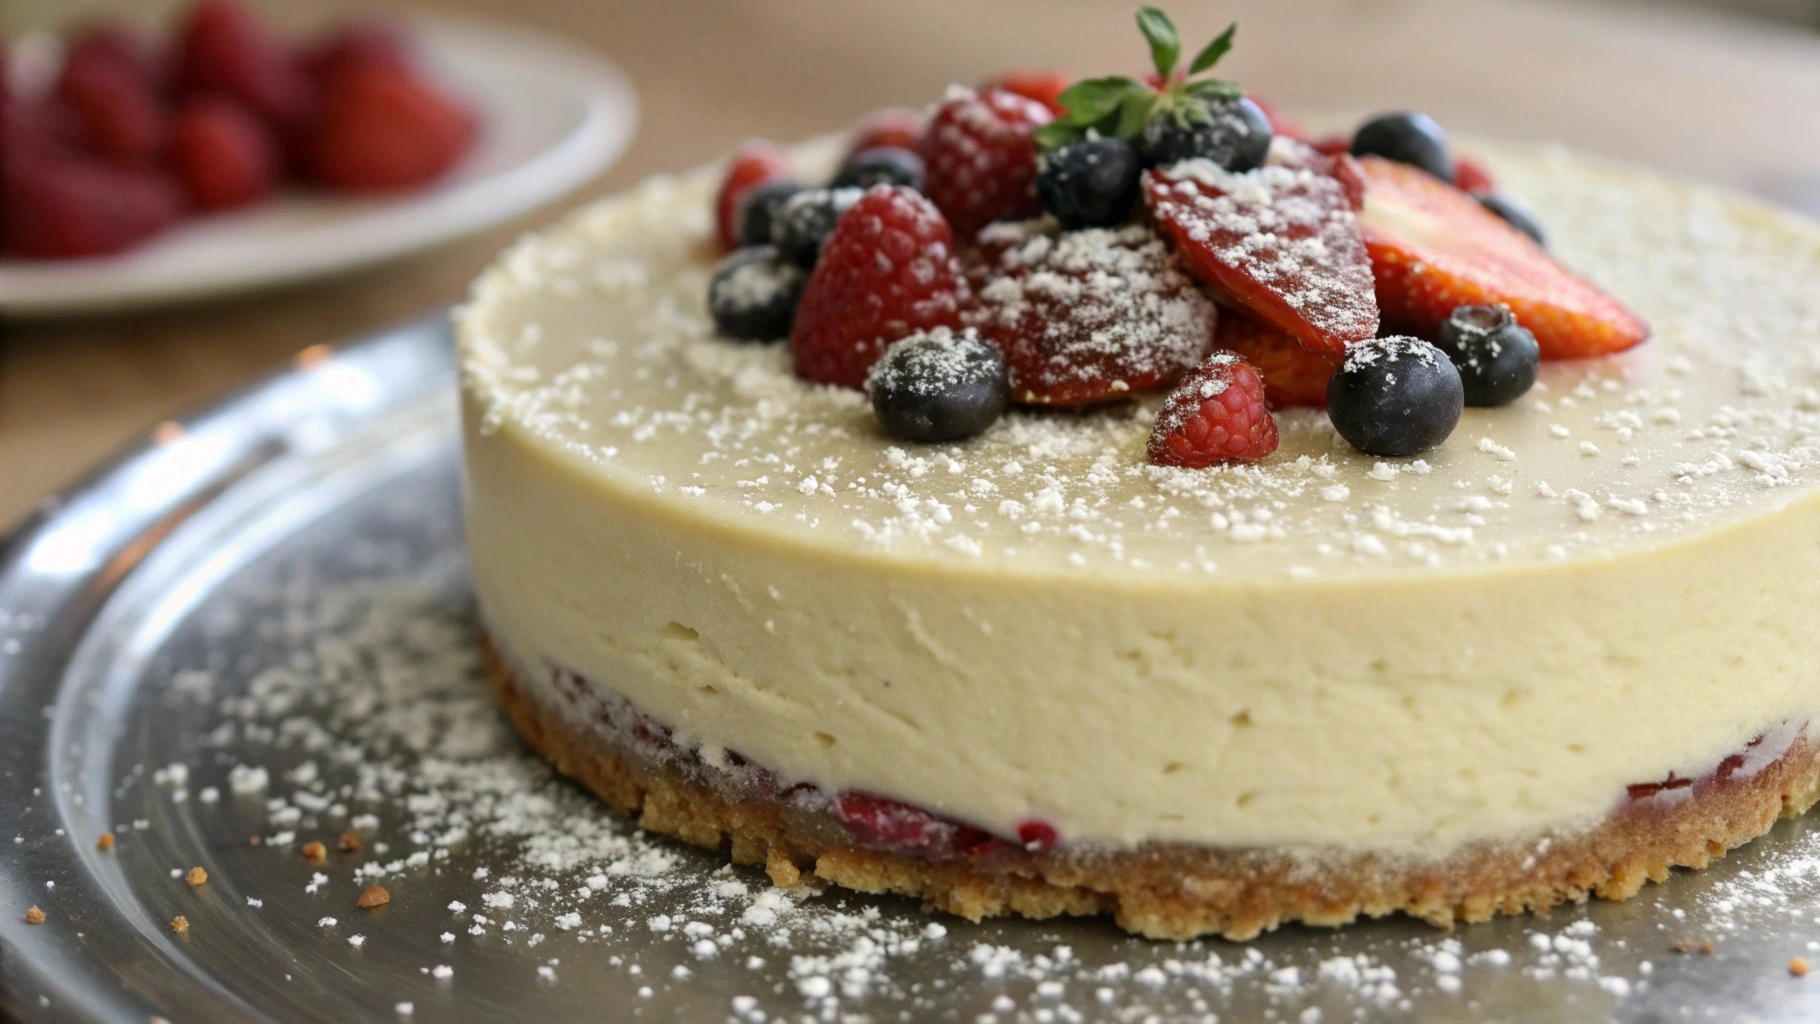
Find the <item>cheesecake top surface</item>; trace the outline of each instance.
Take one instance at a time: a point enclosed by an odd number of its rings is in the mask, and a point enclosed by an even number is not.
[[[1652,340],[1618,356],[1544,364],[1537,387],[1511,407],[1467,410],[1451,439],[1418,459],[1382,460],[1353,451],[1318,410],[1279,411],[1280,450],[1260,463],[1193,470],[1147,465],[1143,454],[1160,396],[1085,413],[1014,410],[982,436],[954,444],[914,446],[884,435],[861,392],[805,383],[792,374],[787,347],[717,339],[704,300],[715,259],[711,238],[712,169],[653,179],[516,245],[480,280],[459,316],[464,382],[483,432],[505,432],[618,497],[652,503],[692,523],[830,551],[958,569],[1132,579],[1248,582],[1365,579],[1460,570],[1568,565],[1657,549],[1814,501],[1820,442],[1820,227],[1739,198],[1563,151],[1469,140],[1460,147],[1480,157],[1550,225],[1554,254],[1636,311],[1654,328]],[[798,150],[805,172],[831,164],[833,141]]]

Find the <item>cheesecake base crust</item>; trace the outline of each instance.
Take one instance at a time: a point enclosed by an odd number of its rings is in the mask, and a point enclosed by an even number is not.
[[[648,829],[723,853],[739,864],[763,865],[774,883],[787,889],[833,884],[864,892],[919,897],[926,906],[972,920],[1010,914],[1039,919],[1063,915],[1109,914],[1126,930],[1154,939],[1186,939],[1213,933],[1240,942],[1290,922],[1329,926],[1402,912],[1443,927],[1599,897],[1618,901],[1636,894],[1646,881],[1664,881],[1675,867],[1699,868],[1811,806],[1820,794],[1820,753],[1801,732],[1781,755],[1747,777],[1713,774],[1674,789],[1672,799],[1633,799],[1589,831],[1527,842],[1477,845],[1435,862],[1373,853],[1343,853],[1314,858],[1264,849],[1230,850],[1182,844],[1162,844],[1117,851],[1021,851],[991,858],[938,860],[832,844],[791,822],[778,799],[733,799],[676,767],[633,757],[597,733],[580,729],[558,709],[540,705],[483,635],[481,645],[488,674],[512,722],[528,743],[557,768]]]

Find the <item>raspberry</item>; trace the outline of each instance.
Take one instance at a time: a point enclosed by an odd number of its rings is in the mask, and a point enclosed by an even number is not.
[[[164,150],[169,134],[169,117],[163,105],[139,70],[119,58],[102,55],[99,50],[90,49],[85,56],[66,62],[57,84],[57,96],[81,117],[88,149],[115,163],[134,164],[150,162]]]
[[[748,141],[737,150],[728,165],[715,201],[717,239],[722,250],[728,253],[739,246],[738,217],[741,201],[750,189],[765,182],[789,178],[792,174],[788,153],[769,141],[755,139]]]
[[[191,99],[179,113],[172,141],[171,164],[182,180],[194,206],[202,210],[228,209],[257,201],[271,191],[280,159],[270,135],[256,117],[234,101],[220,95]]]
[[[309,164],[317,180],[333,189],[356,191],[404,189],[424,184],[450,169],[465,151],[473,135],[473,121],[468,111],[402,66],[385,62],[356,60],[344,64],[324,86],[319,121],[308,143]]]
[[[880,185],[869,190],[841,216],[823,248],[798,309],[790,339],[796,374],[807,380],[861,389],[873,364],[889,343],[912,333],[938,327],[958,327],[966,293],[949,226],[929,199],[905,187]]]
[[[282,134],[293,132],[309,121],[316,100],[310,83],[298,68],[287,48],[249,11],[233,0],[199,0],[179,32],[177,79],[178,90],[185,94],[219,92],[232,96],[248,106]]]
[[[915,151],[924,135],[928,119],[922,112],[903,108],[889,108],[878,111],[862,120],[854,129],[848,151],[850,155],[881,147],[893,147]]]
[[[1050,112],[1036,101],[999,89],[980,94],[957,86],[935,113],[919,148],[927,173],[925,192],[946,217],[958,239],[969,243],[985,225],[996,220],[1021,220],[1038,216],[1042,210],[1034,190],[1037,150],[1033,131],[1051,120]]]
[[[1004,352],[1013,400],[1022,404],[1077,407],[1125,399],[1166,385],[1197,364],[1211,345],[1216,313],[1154,232],[1143,226],[1055,233],[1026,225],[1001,225],[983,233],[981,257],[970,270],[977,297],[964,318]]]
[[[1033,819],[1022,822],[1018,827],[1018,838],[1028,852],[1046,852],[1055,848],[1059,841],[1059,834],[1053,825],[1039,819]]]
[[[1255,368],[1233,353],[1219,351],[1190,373],[1165,400],[1147,445],[1147,457],[1152,464],[1198,469],[1227,461],[1256,461],[1274,452],[1278,444],[1277,427],[1266,406],[1264,382]]]
[[[29,258],[73,258],[106,254],[123,250],[177,221],[182,211],[182,198],[174,182],[161,173],[147,169],[116,167],[93,157],[41,154],[8,163],[5,196],[5,235],[11,248]]]
[[[1222,309],[1215,337],[1215,347],[1239,355],[1255,367],[1264,381],[1267,399],[1272,408],[1303,406],[1325,408],[1328,384],[1336,368],[1333,361],[1302,346],[1292,336],[1240,312]]]
[[[1052,116],[1059,116],[1066,110],[1059,104],[1059,97],[1074,81],[1068,76],[1058,71],[1022,69],[1005,73],[991,80],[982,86],[982,91],[996,89],[1013,93],[1037,101],[1047,108]]]

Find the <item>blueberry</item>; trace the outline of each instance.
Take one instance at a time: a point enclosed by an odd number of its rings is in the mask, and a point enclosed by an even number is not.
[[[1103,227],[1117,225],[1126,219],[1138,196],[1141,163],[1134,148],[1125,138],[1109,137],[1076,142],[1042,156],[1035,188],[1044,208],[1067,228]]]
[[[1519,231],[1533,239],[1537,244],[1546,247],[1546,236],[1538,220],[1528,206],[1510,195],[1499,192],[1489,192],[1477,196],[1479,202],[1489,211],[1505,221]]]
[[[735,251],[724,258],[717,267],[709,285],[708,308],[720,334],[733,339],[767,341],[788,337],[808,276],[806,271],[781,259],[776,249],[770,246],[749,246]]]
[[[924,162],[918,154],[907,149],[891,146],[880,146],[864,150],[850,157],[832,182],[830,187],[866,189],[878,184],[897,185],[921,191],[924,181]]]
[[[1272,134],[1270,122],[1263,109],[1247,97],[1231,101],[1209,102],[1210,118],[1183,123],[1171,113],[1159,114],[1148,121],[1137,136],[1136,145],[1147,166],[1168,166],[1181,161],[1196,158],[1206,159],[1229,171],[1242,173],[1262,166],[1268,155]]]
[[[1369,455],[1385,457],[1414,456],[1444,442],[1460,420],[1465,397],[1460,373],[1442,351],[1425,341],[1408,337],[1370,339],[1350,346],[1341,365],[1330,380],[1328,390],[1329,417],[1338,432],[1357,449]]]
[[[910,335],[891,344],[870,371],[867,386],[877,418],[888,434],[907,441],[938,442],[959,440],[982,433],[1001,416],[1010,396],[1006,368],[999,350],[970,328],[957,332],[945,327]]]
[[[787,199],[773,217],[771,228],[771,241],[785,260],[803,267],[812,267],[841,214],[858,201],[864,191],[851,188],[835,189],[810,189],[799,192]]]
[[[1454,180],[1454,162],[1448,151],[1445,133],[1438,123],[1424,113],[1392,113],[1376,117],[1363,124],[1354,135],[1350,151],[1354,156],[1375,155],[1386,159],[1419,167],[1434,176],[1450,183]]]
[[[1462,306],[1455,309],[1438,332],[1437,345],[1453,362],[1462,380],[1466,406],[1493,407],[1508,404],[1528,391],[1537,379],[1540,357],[1539,347],[1532,333],[1518,324],[1506,306]]]
[[[768,245],[771,241],[772,224],[779,210],[790,197],[803,190],[803,186],[793,179],[780,179],[762,183],[751,188],[741,200],[735,215],[739,242],[741,246]]]

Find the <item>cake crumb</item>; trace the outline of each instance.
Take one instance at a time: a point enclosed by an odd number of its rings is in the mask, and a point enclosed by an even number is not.
[[[170,926],[173,932],[179,936],[187,936],[190,929],[190,924],[185,916],[179,915],[171,919]]]
[[[29,925],[37,925],[42,924],[45,920],[45,914],[38,906],[33,905],[26,911],[24,916],[25,922]]]
[[[208,874],[204,868],[200,866],[196,866],[191,868],[184,878],[191,887],[199,887],[205,884],[208,880]]]
[[[1808,973],[1809,967],[1807,962],[1803,957],[1791,957],[1788,962],[1788,970],[1791,975],[1797,977],[1803,977]]]
[[[113,850],[116,840],[113,832],[103,832],[97,839],[97,849],[102,852],[109,852]]]
[[[373,908],[388,904],[391,898],[388,891],[382,887],[376,885],[369,887],[359,894],[356,902],[358,907],[365,908]]]
[[[362,849],[362,839],[356,832],[349,830],[342,833],[338,839],[337,844],[338,849],[344,852],[355,852]]]
[[[327,853],[325,845],[319,841],[311,841],[304,844],[300,851],[304,858],[313,863],[321,863],[326,860]]]

